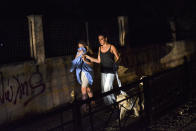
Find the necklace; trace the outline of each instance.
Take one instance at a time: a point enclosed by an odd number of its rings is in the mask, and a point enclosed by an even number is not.
[[[102,49],[105,50],[108,48],[108,45],[106,44],[102,46]]]

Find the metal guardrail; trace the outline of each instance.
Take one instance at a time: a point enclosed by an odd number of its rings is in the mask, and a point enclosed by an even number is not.
[[[116,88],[110,91],[104,93],[92,98],[88,99],[84,101],[79,100],[75,99],[75,100],[72,104],[73,118],[75,119],[68,121],[70,122],[63,123],[60,125],[52,129],[49,129],[52,131],[60,129],[63,129],[63,126],[67,125],[65,124],[70,124],[72,121],[74,125],[74,130],[78,131],[83,129],[81,124],[83,119],[89,116],[90,118],[90,122],[91,130],[94,131],[94,126],[93,115],[103,110],[105,110],[111,107],[113,107],[115,111],[120,111],[118,107],[118,104],[121,102],[131,98],[135,96],[139,97],[140,93],[141,93],[139,89],[137,92],[133,93],[126,98],[114,103],[114,104],[102,107],[103,108],[98,109],[91,107],[90,101],[95,101],[104,97],[111,94],[116,93],[122,90],[126,91],[126,90],[130,89],[131,86],[135,87],[133,86],[139,85],[137,84],[143,81],[138,81],[131,84],[124,86],[120,88]],[[80,111],[80,107],[84,104],[88,104],[89,106],[89,112],[86,114],[82,116]],[[119,128],[121,128],[121,124],[120,117],[118,118],[119,122]],[[110,119],[111,116],[110,115],[108,119]],[[131,111],[133,108],[132,106]],[[94,108],[94,110],[92,109]],[[135,101],[134,102],[135,104]]]

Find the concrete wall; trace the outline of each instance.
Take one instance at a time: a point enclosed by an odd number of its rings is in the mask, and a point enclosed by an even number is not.
[[[46,59],[45,63],[37,65],[32,61],[30,61],[18,64],[14,64],[6,65],[0,68],[0,116],[1,114],[0,120],[0,124],[21,118],[27,115],[44,112],[49,110],[57,106],[71,101],[73,97],[70,97],[71,92],[76,85],[74,74],[69,72],[71,57],[59,57],[57,58]]]
[[[121,79],[124,83],[129,83],[135,80],[139,79],[139,77],[146,75],[146,76],[155,74],[155,73],[172,68],[173,68],[184,63],[184,57],[185,55],[188,59],[189,62],[195,53],[196,46],[196,42],[194,41],[174,41],[174,42],[162,44],[158,44],[150,45],[134,48],[128,48],[126,47],[120,50],[121,56],[121,60],[120,65],[122,65],[119,70],[119,75]]]

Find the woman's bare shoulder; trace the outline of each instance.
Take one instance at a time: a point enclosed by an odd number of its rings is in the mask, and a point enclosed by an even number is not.
[[[110,44],[112,50],[115,49],[116,51],[116,47],[112,44]]]

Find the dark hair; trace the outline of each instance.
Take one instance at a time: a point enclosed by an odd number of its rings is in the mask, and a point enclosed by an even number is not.
[[[104,36],[102,37],[107,38],[107,36],[108,36],[106,32],[101,32],[97,35],[100,36]]]
[[[86,48],[87,52],[89,52],[92,56],[93,52],[91,48],[90,50],[90,48],[86,43],[85,41],[81,40],[77,42],[79,43],[77,44],[81,44],[85,47],[83,48]]]
[[[85,48],[87,45],[85,41],[81,40],[77,42],[79,43],[77,44],[81,44],[84,45]]]

